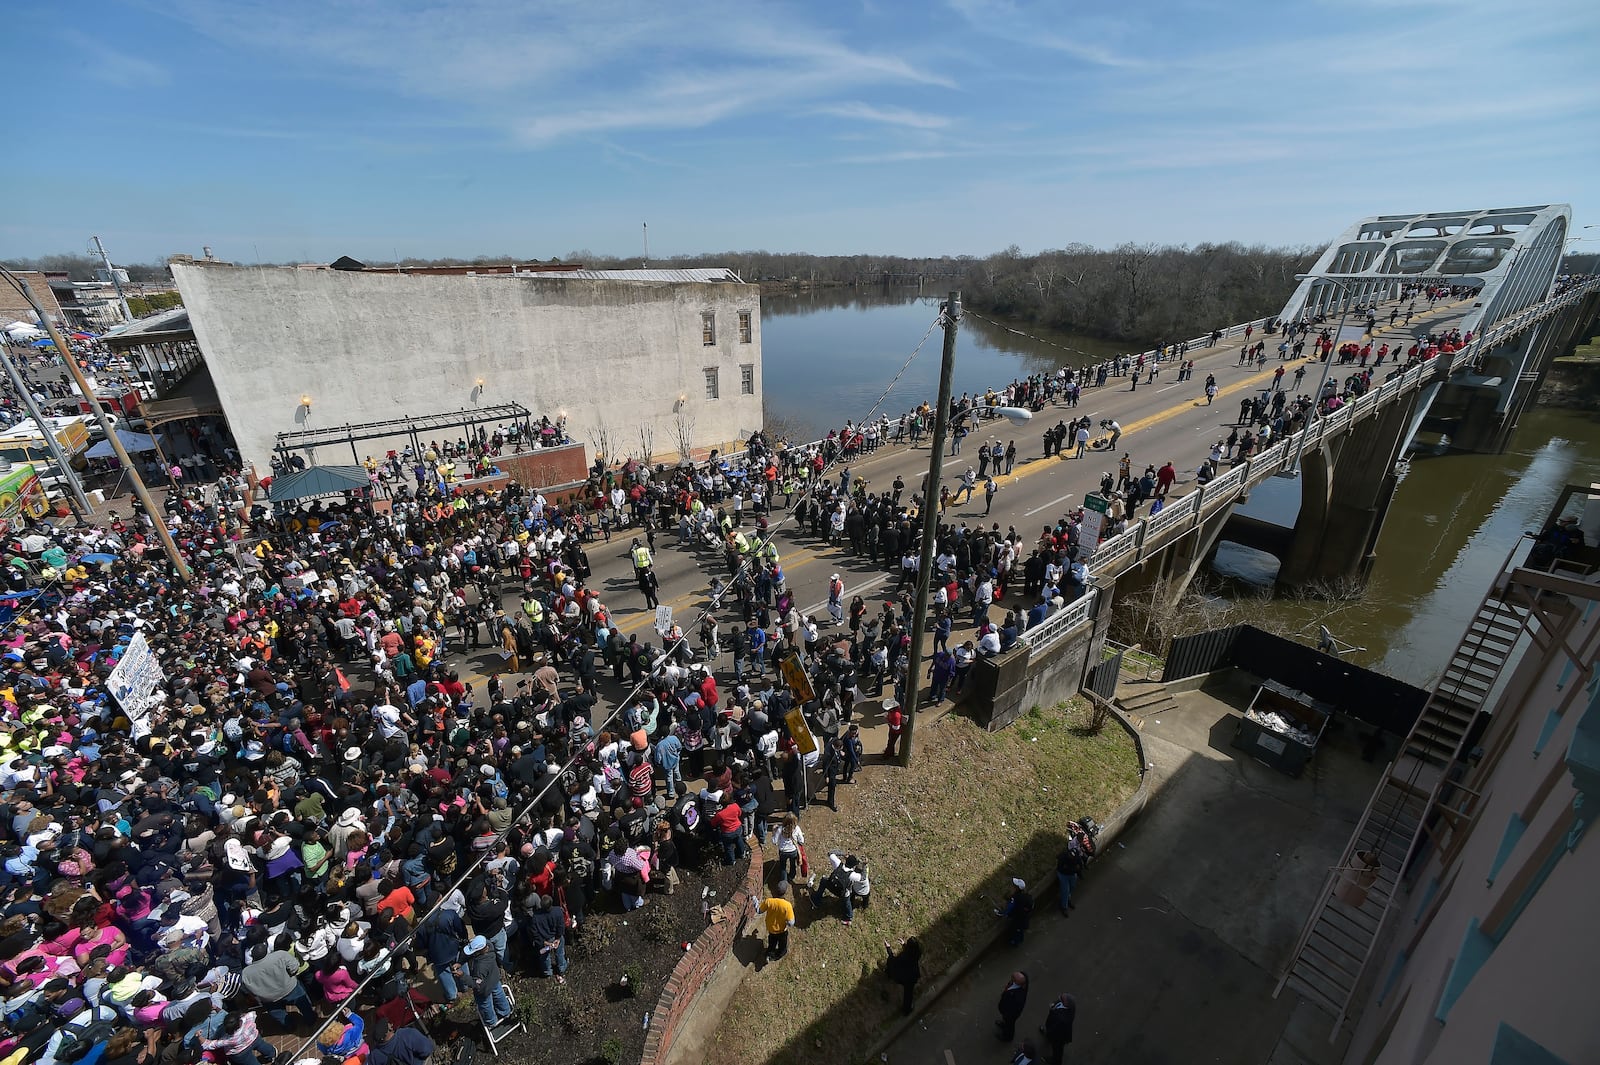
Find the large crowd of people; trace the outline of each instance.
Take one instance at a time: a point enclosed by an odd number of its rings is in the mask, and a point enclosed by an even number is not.
[[[273,1061],[262,1020],[306,1038],[312,1060],[420,1063],[433,1049],[399,1008],[425,980],[447,1004],[469,995],[485,1025],[506,1018],[505,972],[563,979],[567,942],[598,906],[630,911],[675,888],[680,867],[746,859],[750,840],[773,838],[787,882],[797,879],[805,810],[853,779],[865,760],[861,717],[883,714],[892,756],[913,686],[938,700],[959,696],[978,657],[999,654],[1090,585],[1081,511],[1026,535],[1014,526],[943,518],[949,489],[867,484],[850,466],[873,449],[925,435],[933,415],[927,407],[847,425],[810,445],[775,444],[754,433],[741,454],[674,466],[597,465],[587,491],[559,505],[514,483],[500,491],[462,490],[455,468],[485,470],[514,439],[488,431],[374,464],[372,491],[274,513],[223,454],[212,478],[174,479],[160,514],[12,530],[4,542],[0,640],[0,1063]],[[639,593],[654,606],[658,550],[694,551],[723,564],[690,628],[625,634],[592,576],[588,547],[624,536]],[[977,407],[1076,405],[1082,392],[1140,368],[1118,362],[1075,373],[1041,374],[954,403],[953,455],[980,436],[966,497],[1017,461]],[[790,531],[893,572],[894,590],[869,602],[833,574],[823,619],[798,607],[772,527],[785,519]],[[1241,408],[1241,429],[1206,455],[1200,479],[1370,385],[1374,364],[1315,399],[1279,388]],[[907,677],[923,507],[939,505],[928,677]],[[1137,473],[1127,452],[1101,489],[1114,504],[1105,534],[1163,500],[1180,478],[1172,462]],[[813,904],[837,895],[844,921],[871,900],[868,861],[834,853]],[[780,657],[806,662],[813,690],[802,700],[780,678]],[[792,906],[766,907],[774,957],[782,957]],[[164,522],[193,577],[182,582],[154,532]],[[475,678],[462,656],[486,650],[503,664]],[[126,678],[155,666],[163,679],[148,698]],[[787,715],[799,706],[810,735],[796,736]]]

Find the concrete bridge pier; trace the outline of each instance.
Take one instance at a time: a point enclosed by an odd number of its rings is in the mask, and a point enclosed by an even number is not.
[[[1287,553],[1282,556],[1278,582],[1289,587],[1353,579],[1363,582],[1369,574],[1384,519],[1398,481],[1394,467],[1401,456],[1416,407],[1416,392],[1378,411],[1372,423],[1358,431],[1346,432],[1330,445],[1306,449],[1300,465],[1301,503]]]
[[[1182,532],[1161,547],[1141,557],[1136,565],[1116,578],[1115,585],[1118,596],[1124,598],[1142,594],[1161,586],[1168,603],[1176,602],[1214,551],[1222,531],[1235,511],[1233,505],[1226,505],[1203,517],[1198,514],[1181,519]]]

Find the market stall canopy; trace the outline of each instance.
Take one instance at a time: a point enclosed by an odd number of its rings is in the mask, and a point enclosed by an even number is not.
[[[301,471],[281,475],[273,479],[269,487],[269,499],[274,503],[334,494],[371,487],[371,480],[366,469],[358,465],[330,465],[326,466],[313,466]]]
[[[159,438],[153,435],[140,433],[118,427],[113,430],[126,451],[133,454],[157,450],[159,445]],[[86,453],[87,458],[106,458],[115,456],[115,450],[109,440],[103,440],[90,448]]]

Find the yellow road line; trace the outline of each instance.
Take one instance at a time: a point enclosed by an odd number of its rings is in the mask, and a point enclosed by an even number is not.
[[[1185,412],[1213,405],[1198,401],[1189,401],[1139,419],[1123,427],[1123,437],[1168,421]],[[1272,378],[1277,369],[1272,369],[1259,372],[1219,389],[1215,398],[1220,399],[1247,389],[1257,388]],[[1057,468],[1058,464],[1041,459],[1024,467],[1011,476],[1010,484],[1045,469]],[[1442,313],[1445,307],[1412,316],[1414,320]],[[1304,355],[1301,361],[1310,365],[1318,364],[1316,359]],[[1334,356],[1330,351],[1329,358]],[[1286,367],[1291,363],[1285,362]]]

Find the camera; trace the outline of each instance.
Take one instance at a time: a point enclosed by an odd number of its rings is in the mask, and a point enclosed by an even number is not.
[[[1101,429],[1109,430],[1113,424],[1113,419],[1100,419],[1099,425]]]

